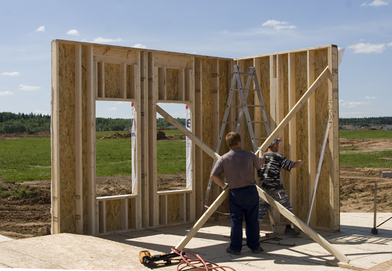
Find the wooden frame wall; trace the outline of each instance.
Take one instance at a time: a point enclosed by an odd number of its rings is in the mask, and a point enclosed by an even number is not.
[[[188,105],[192,113],[191,132],[211,149],[215,149],[230,86],[233,66],[236,61],[243,70],[247,66],[255,66],[266,109],[273,128],[279,123],[311,83],[326,66],[330,67],[333,77],[320,87],[280,136],[284,138],[284,147],[282,151],[289,159],[303,159],[306,166],[285,175],[285,183],[294,206],[294,211],[302,220],[307,211],[312,187],[312,175],[315,170],[319,157],[323,135],[328,117],[333,125],[330,131],[329,141],[319,182],[319,187],[312,222],[313,226],[333,230],[339,230],[339,194],[338,118],[337,47],[333,45],[284,53],[236,59],[223,58],[60,40],[53,40],[52,45],[52,233],[70,232],[94,235],[117,231],[135,230],[193,221],[202,215],[205,194],[213,159],[200,148],[192,143],[192,185],[190,189],[171,191],[157,191],[156,151],[156,121],[157,103],[183,103]],[[136,114],[136,185],[134,194],[109,197],[95,197],[95,104],[96,100],[111,101],[126,101],[134,103]],[[243,135],[245,148],[251,149],[246,126],[240,130]],[[257,119],[262,119],[260,110],[251,110],[251,114]],[[266,133],[262,127],[255,127],[256,133]],[[214,185],[212,195],[218,195],[220,190]],[[227,152],[227,147],[223,143],[220,154]],[[255,102],[253,96],[248,96],[248,103]]]

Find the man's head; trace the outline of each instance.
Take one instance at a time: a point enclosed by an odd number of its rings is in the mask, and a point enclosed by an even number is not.
[[[231,148],[236,147],[241,140],[241,136],[237,133],[233,132],[229,132],[226,136],[226,142],[230,149]]]
[[[274,152],[277,152],[279,149],[279,142],[282,142],[282,138],[275,138],[271,143],[268,148],[269,149]]]

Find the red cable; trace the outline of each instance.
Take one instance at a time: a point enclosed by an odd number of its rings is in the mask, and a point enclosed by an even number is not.
[[[227,266],[220,266],[210,261],[207,261],[201,258],[199,254],[194,254],[188,251],[180,251],[174,248],[172,248],[172,252],[175,253],[181,257],[181,261],[180,262],[177,266],[177,270],[179,270],[182,265],[190,266],[197,269],[212,270],[227,270],[227,269],[235,271],[237,271],[231,267]],[[196,258],[189,257],[185,254],[189,254]],[[198,266],[194,264],[203,264],[200,266]],[[208,264],[212,265],[210,268]]]

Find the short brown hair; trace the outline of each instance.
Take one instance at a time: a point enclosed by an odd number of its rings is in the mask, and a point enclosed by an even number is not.
[[[241,141],[241,136],[237,133],[233,132],[229,132],[226,136],[226,142],[227,144],[230,148],[237,145],[239,141],[240,143]]]

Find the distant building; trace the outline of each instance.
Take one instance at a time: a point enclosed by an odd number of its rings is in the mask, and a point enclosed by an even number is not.
[[[387,125],[383,127],[383,130],[392,130],[392,125]]]
[[[357,130],[353,128],[355,127],[352,125],[343,125],[339,128],[341,128],[341,130]]]

